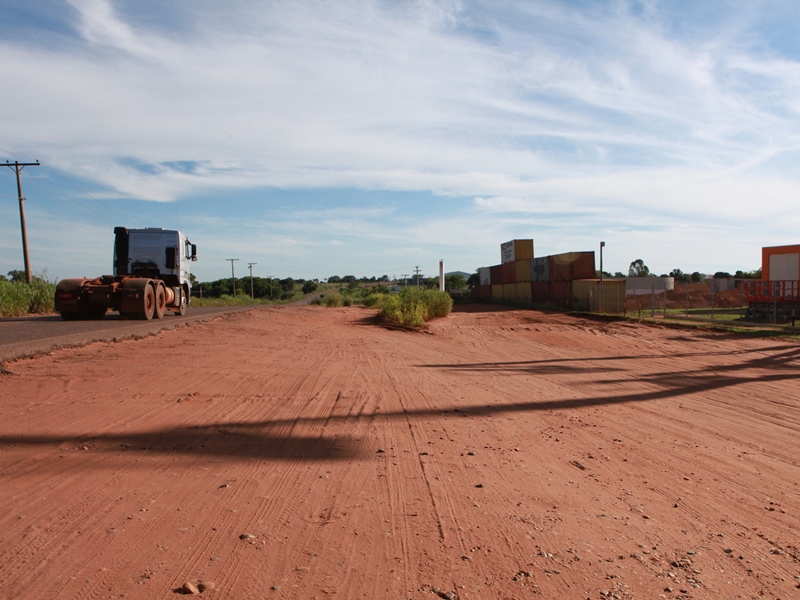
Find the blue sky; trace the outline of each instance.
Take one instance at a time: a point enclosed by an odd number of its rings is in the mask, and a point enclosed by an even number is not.
[[[499,263],[501,241],[533,237],[536,256],[579,250],[597,250],[604,240],[604,269],[623,272],[639,257],[656,273],[758,269],[761,246],[800,243],[800,40],[800,4],[791,0],[694,1],[260,0],[165,2],[150,0],[46,0],[5,6],[0,17],[0,81],[4,81],[4,110],[0,112],[0,162],[41,160],[42,166],[24,169],[23,182],[32,268],[52,278],[109,273],[113,226],[181,228],[199,248],[196,277],[209,280],[230,276],[229,258],[238,258],[237,277],[253,262],[253,275],[306,278],[346,275],[436,274],[440,258],[449,270],[469,271]],[[0,168],[0,273],[23,268],[14,172]]]

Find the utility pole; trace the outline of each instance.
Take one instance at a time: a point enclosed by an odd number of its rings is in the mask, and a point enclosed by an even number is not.
[[[236,287],[234,269],[234,261],[238,261],[240,259],[236,258],[233,258],[229,259],[224,259],[231,262],[232,272],[232,282],[233,296],[235,299],[236,293]]]
[[[419,287],[420,283],[420,270],[419,266],[416,266],[415,268],[415,272],[416,286]]]
[[[605,242],[601,240],[600,245],[600,275],[599,279],[600,283],[600,291],[599,289],[600,301],[599,312],[604,313],[604,307],[603,296],[604,292],[603,287],[603,249],[605,246]]]
[[[253,265],[255,265],[258,263],[253,262],[248,264],[250,272],[251,293],[251,299],[254,299],[253,278],[252,271]]]
[[[22,193],[21,176],[21,170],[26,166],[40,166],[38,160],[34,163],[21,163],[16,160],[13,164],[6,160],[6,166],[15,170],[18,191],[20,218],[25,271],[27,284],[31,284],[32,280],[27,241],[26,225],[24,209],[24,198]]]
[[[401,274],[401,276],[403,279],[403,283],[404,287],[408,287],[407,286],[408,281],[407,280],[410,275],[411,274]]]

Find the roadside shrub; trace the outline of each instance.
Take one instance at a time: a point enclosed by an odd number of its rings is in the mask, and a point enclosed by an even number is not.
[[[343,304],[343,298],[341,294],[337,291],[333,291],[328,293],[321,297],[321,301],[322,305],[329,308],[334,307],[341,307]]]
[[[347,307],[348,306],[352,306],[353,302],[353,298],[349,295],[345,295],[342,300],[342,305]]]
[[[31,284],[20,282],[13,282],[5,280],[0,280],[0,317],[7,317],[20,316],[33,313],[38,314],[54,312],[54,300],[56,284],[39,277],[34,277]]]
[[[387,296],[387,294],[379,293],[372,293],[365,297],[363,301],[364,306],[368,307],[372,307],[379,306],[384,300]]]
[[[413,287],[404,289],[400,294],[386,297],[383,303],[381,314],[390,321],[410,326],[420,326],[432,319],[448,315],[452,309],[453,302],[449,294],[436,290]]]

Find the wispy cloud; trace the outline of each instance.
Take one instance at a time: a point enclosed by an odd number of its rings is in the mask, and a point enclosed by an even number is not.
[[[698,220],[720,226],[732,237],[780,214],[780,223],[752,238],[756,246],[782,243],[798,229],[792,205],[800,190],[795,164],[800,146],[800,67],[797,42],[770,39],[771,23],[798,18],[798,9],[778,1],[757,9],[743,3],[567,2],[416,0],[401,3],[378,0],[243,2],[227,4],[198,0],[188,7],[145,1],[136,5],[108,0],[70,0],[60,34],[1,38],[0,78],[12,82],[18,111],[0,116],[0,148],[32,154],[112,201],[181,201],[184,223],[189,223],[199,198],[220,197],[196,214],[194,224],[208,237],[215,232],[203,219],[221,220],[233,229],[254,229],[237,196],[255,197],[262,190],[342,190],[334,208],[312,200],[307,208],[273,213],[266,198],[259,219],[291,230],[298,270],[314,271],[308,259],[321,243],[332,261],[359,262],[343,250],[378,242],[390,261],[408,251],[404,239],[436,256],[444,250],[462,251],[466,263],[486,264],[485,250],[509,237],[546,235],[544,246],[560,252],[605,236],[619,235],[618,247],[636,255],[633,232],[659,232],[690,245]],[[410,207],[400,197],[372,212],[351,207],[346,190],[427,194],[433,201]],[[727,254],[711,249],[708,261],[752,268],[753,247]],[[696,260],[698,254],[661,249],[651,263]],[[31,12],[26,26],[34,33],[42,20]],[[4,251],[0,265],[16,261]],[[365,270],[376,260],[364,257]]]

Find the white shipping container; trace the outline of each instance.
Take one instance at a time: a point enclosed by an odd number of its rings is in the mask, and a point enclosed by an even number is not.
[[[479,277],[480,285],[491,285],[490,267],[479,267]]]

